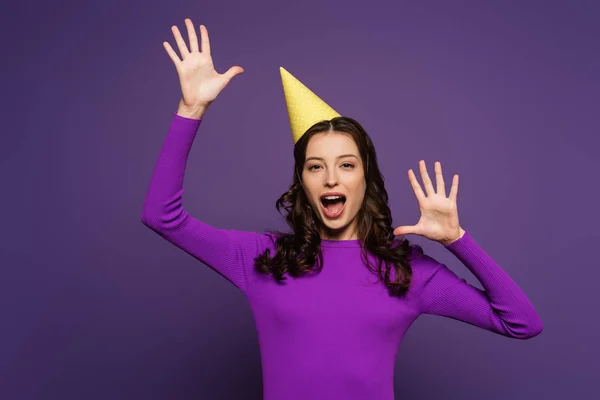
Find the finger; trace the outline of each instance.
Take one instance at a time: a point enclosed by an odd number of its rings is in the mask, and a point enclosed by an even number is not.
[[[409,234],[415,234],[417,231],[417,227],[413,225],[414,226],[400,226],[394,229],[393,234],[396,236],[404,235]]]
[[[424,194],[420,185],[412,169],[409,169],[409,170],[408,174],[411,185],[416,196],[418,201],[421,202],[421,200],[425,198],[425,194]]]
[[[239,74],[244,72],[243,68],[242,68],[238,66],[233,66],[227,71],[226,71],[224,75],[228,83],[233,77],[234,77]]]
[[[455,175],[454,175],[449,198],[453,200],[455,204],[456,202],[457,204],[457,196],[459,179],[459,175],[457,174]]]
[[[210,43],[207,29],[205,25],[200,25],[201,39],[201,45],[202,47],[201,52],[206,54],[210,56],[211,49],[210,48]]]
[[[442,169],[441,164],[440,162],[435,162],[434,164],[434,168],[436,176],[437,192],[438,194],[441,193],[446,197],[445,184],[443,177]]]
[[[424,160],[421,160],[419,163],[421,175],[427,195],[431,195],[435,194],[431,179],[430,178],[427,171],[426,165]]]
[[[163,46],[167,52],[173,62],[177,68],[179,68],[181,61],[175,51],[174,51],[169,43],[165,41],[164,43],[163,41]]]
[[[199,51],[198,46],[198,41],[195,30],[194,26],[192,23],[191,19],[187,18],[186,17],[185,22],[186,26],[190,43],[190,48],[191,52],[197,52]]]
[[[173,34],[174,36],[180,52],[182,60],[183,58],[184,60],[189,53],[186,44],[181,35],[177,26],[173,25],[172,28]]]

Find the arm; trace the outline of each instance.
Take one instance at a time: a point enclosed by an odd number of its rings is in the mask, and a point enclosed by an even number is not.
[[[264,247],[268,236],[259,233],[214,228],[196,219],[187,213],[183,206],[183,184],[187,160],[198,128],[202,120],[202,114],[185,113],[180,110],[174,116],[156,164],[144,203],[141,219],[143,223],[168,241],[185,251],[223,276],[236,286],[246,293],[248,284],[248,273],[253,267],[253,259]],[[190,117],[184,117],[179,113]]]
[[[459,258],[481,283],[485,290],[483,291],[467,283],[444,265],[425,255],[425,261],[431,268],[424,281],[419,301],[422,313],[450,317],[511,338],[524,339],[534,337],[543,331],[543,325],[541,319],[524,293],[505,271],[500,268],[473,239],[467,231],[463,236],[445,247]]]

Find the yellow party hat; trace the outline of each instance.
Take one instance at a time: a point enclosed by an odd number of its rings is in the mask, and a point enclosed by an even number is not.
[[[332,108],[286,70],[280,66],[281,77],[294,144],[296,143],[308,128],[317,122],[324,120],[328,120],[341,115]]]

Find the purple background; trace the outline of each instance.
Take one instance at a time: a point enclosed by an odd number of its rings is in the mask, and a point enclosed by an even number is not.
[[[399,350],[395,383],[397,399],[588,399],[599,389],[598,257],[598,150],[600,2],[594,1],[397,2],[299,1],[202,1],[112,1],[104,2],[41,2],[2,6],[2,98],[0,288],[0,399],[261,399],[262,389],[259,349],[251,312],[242,293],[227,281],[147,228],[139,221],[150,176],[181,94],[176,71],[161,43],[166,40],[177,48],[169,27],[175,23],[185,33],[184,17],[208,27],[215,66],[221,73],[236,64],[246,72],[232,80],[206,114],[190,156],[185,183],[185,207],[194,216],[218,227],[259,231],[287,228],[273,205],[292,180],[292,141],[278,67],[283,66],[335,109],[360,121],[375,141],[396,225],[416,223],[420,214],[406,172],[424,158],[431,173],[434,161],[441,160],[446,182],[459,173],[459,214],[462,225],[524,290],[542,317],[545,330],[527,342],[506,338],[451,319],[424,315],[412,326]],[[411,234],[408,238],[477,287],[481,287],[470,272],[439,244]]]

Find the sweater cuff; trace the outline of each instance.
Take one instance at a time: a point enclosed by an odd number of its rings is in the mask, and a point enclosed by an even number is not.
[[[470,247],[471,242],[472,243],[473,239],[467,230],[463,228],[464,232],[464,235],[460,238],[456,240],[448,245],[444,245],[445,248],[453,252],[454,253],[463,251]]]
[[[174,119],[178,120],[179,121],[194,124],[194,123],[198,124],[202,121],[203,117],[202,117],[199,119],[195,119],[182,116],[174,112]]]

